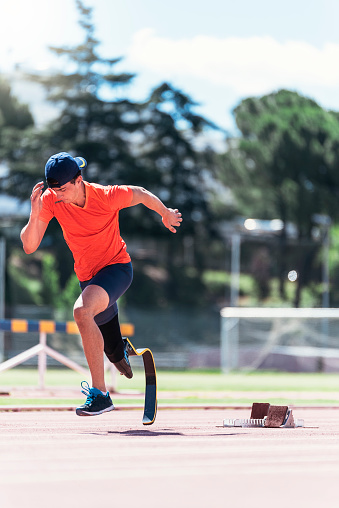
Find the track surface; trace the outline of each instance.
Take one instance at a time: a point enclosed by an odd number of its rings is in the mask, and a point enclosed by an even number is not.
[[[276,508],[292,506],[302,507],[338,506],[339,452],[339,409],[293,409],[294,417],[305,419],[305,427],[295,429],[223,428],[223,420],[227,418],[249,418],[249,410],[164,410],[160,409],[155,424],[147,428],[141,424],[142,411],[115,411],[96,417],[78,417],[72,412],[0,412],[0,478],[1,508],[40,508],[109,506],[123,508],[212,507],[253,508],[269,506]]]

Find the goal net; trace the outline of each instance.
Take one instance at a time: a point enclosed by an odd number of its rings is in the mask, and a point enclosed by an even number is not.
[[[236,369],[254,370],[259,369],[297,371],[339,371],[339,309],[327,308],[253,308],[226,307],[221,310],[221,367],[224,372]]]

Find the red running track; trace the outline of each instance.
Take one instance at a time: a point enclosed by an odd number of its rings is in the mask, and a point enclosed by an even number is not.
[[[141,424],[142,411],[115,411],[96,417],[78,417],[72,412],[0,412],[0,508],[56,508],[106,506],[124,508],[210,507],[283,508],[294,506],[298,508],[339,507],[339,409],[293,409],[294,417],[305,419],[305,427],[293,429],[223,428],[223,420],[230,418],[249,418],[249,410],[160,410],[154,425],[145,427]]]

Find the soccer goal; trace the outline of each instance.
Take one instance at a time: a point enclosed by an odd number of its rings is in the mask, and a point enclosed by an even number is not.
[[[339,371],[339,309],[329,308],[250,308],[226,307],[221,310],[221,367],[224,372],[239,369],[251,370],[264,369],[292,371],[323,371],[334,372]]]

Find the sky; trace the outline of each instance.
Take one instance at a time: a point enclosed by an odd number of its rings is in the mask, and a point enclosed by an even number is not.
[[[283,2],[271,0],[210,0],[203,2],[188,0],[173,0],[166,2],[159,0],[86,0],[83,4],[93,8],[93,22],[96,28],[95,36],[101,43],[98,50],[101,56],[110,58],[123,57],[115,68],[116,72],[137,73],[133,84],[123,91],[125,95],[135,100],[144,100],[154,88],[165,81],[187,94],[198,104],[194,110],[230,133],[236,131],[232,111],[242,99],[252,96],[259,96],[284,88],[296,91],[315,100],[324,108],[339,111],[339,0],[287,0]],[[83,41],[83,33],[77,22],[79,17],[74,0],[0,0],[1,25],[0,38],[0,74],[10,72],[17,63],[28,69],[45,70],[63,64],[48,50],[48,46],[73,46]],[[26,89],[25,103],[30,101],[30,90]]]

